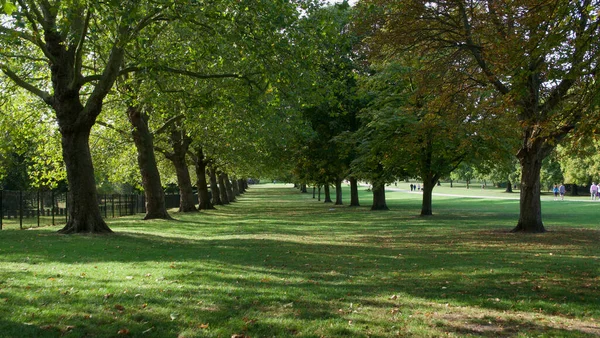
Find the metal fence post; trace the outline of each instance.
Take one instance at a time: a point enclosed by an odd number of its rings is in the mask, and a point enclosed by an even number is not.
[[[20,229],[23,229],[23,223],[22,225],[23,217],[23,205],[22,190],[19,190],[19,217]]]
[[[54,227],[55,223],[55,203],[54,194],[54,190],[51,190],[51,210],[52,224]]]
[[[40,191],[38,188],[37,195],[37,226],[40,227]]]

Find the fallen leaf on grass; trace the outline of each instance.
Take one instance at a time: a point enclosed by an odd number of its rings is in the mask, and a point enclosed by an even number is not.
[[[125,307],[119,304],[117,304],[113,307],[119,311],[121,311],[121,312],[125,310]]]
[[[257,322],[257,320],[256,319],[252,319],[245,317],[242,319],[248,326],[248,324],[252,324]]]
[[[200,324],[198,327],[201,329],[208,329],[209,325],[208,323],[204,324]]]
[[[388,299],[392,300],[396,300],[398,298],[397,295],[393,295]]]
[[[249,337],[243,334],[234,334],[230,337],[233,338],[249,338]]]
[[[119,335],[128,335],[130,334],[130,330],[129,330],[125,328],[124,329],[120,329],[117,333]]]
[[[72,325],[68,325],[63,329],[61,331],[63,334],[68,332],[74,329],[76,327]]]

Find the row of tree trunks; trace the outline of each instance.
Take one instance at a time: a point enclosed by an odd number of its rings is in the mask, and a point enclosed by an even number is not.
[[[358,192],[358,180],[353,177],[349,177],[350,187],[350,206],[355,207],[360,206]],[[336,187],[336,200],[335,205],[343,205],[343,200],[342,187],[343,179],[337,179],[335,183]],[[332,203],[329,186],[326,184],[324,185],[325,193],[325,199],[324,203]],[[306,188],[306,184],[300,184],[300,190],[303,194],[307,192]],[[313,186],[312,196],[313,200],[316,196],[317,186]],[[321,186],[319,184],[318,189],[319,194],[318,201],[320,201]]]
[[[219,188],[215,169],[207,170],[207,160],[202,147],[198,145],[190,152],[191,138],[180,128],[175,127],[171,130],[170,137],[172,148],[170,152],[161,150],[165,157],[171,161],[175,168],[181,197],[179,212],[193,212],[199,210],[206,210],[215,209],[214,205],[222,205],[226,195],[226,203],[235,200],[235,197],[246,191],[247,181],[240,179],[232,183],[225,172],[220,174],[222,180]],[[148,125],[148,116],[137,107],[129,107],[128,112],[129,120],[133,128],[132,134],[138,153],[138,162],[140,169],[147,203],[145,219],[172,219],[165,208],[164,194],[154,154],[153,136],[150,132]],[[196,209],[191,180],[186,158],[186,154],[190,155],[196,170],[196,184],[198,191],[198,209]],[[208,183],[206,177],[208,172],[213,199],[210,198]]]

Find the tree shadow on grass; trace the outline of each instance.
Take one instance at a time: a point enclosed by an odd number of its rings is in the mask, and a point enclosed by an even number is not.
[[[405,301],[389,299],[391,295],[401,294],[420,303],[451,304],[488,311],[537,311],[566,318],[572,316],[593,316],[597,312],[597,270],[590,269],[590,262],[599,259],[595,244],[600,242],[599,231],[581,229],[561,230],[537,236],[524,236],[497,230],[510,216],[486,212],[467,217],[459,211],[435,217],[435,222],[394,210],[384,214],[355,210],[341,214],[338,209],[306,207],[290,209],[271,207],[243,216],[235,215],[243,206],[232,205],[217,212],[199,215],[208,218],[206,222],[189,217],[175,223],[163,222],[125,224],[116,236],[62,236],[40,232],[5,232],[8,245],[0,248],[0,261],[22,265],[25,270],[0,272],[0,276],[9,274],[18,281],[31,281],[30,292],[46,292],[44,282],[57,276],[40,274],[37,267],[56,264],[63,266],[89,267],[102,263],[114,263],[132,270],[127,272],[139,285],[125,282],[109,274],[87,272],[86,280],[91,292],[57,296],[63,304],[55,305],[68,315],[70,308],[89,305],[93,320],[75,319],[78,335],[114,335],[124,325],[138,334],[155,327],[151,334],[175,336],[192,324],[211,323],[219,334],[246,333],[252,336],[290,336],[310,332],[313,322],[332,322],[330,331],[316,327],[324,336],[365,335],[364,330],[346,325],[356,315],[347,311],[350,303],[384,311],[399,308],[411,313],[419,309]],[[440,329],[463,334],[484,335],[491,331],[442,319]],[[35,300],[13,296],[9,302],[18,308],[55,302],[57,295],[50,292]],[[141,290],[139,299],[135,298],[136,290],[106,298],[101,287],[124,284],[128,288]],[[83,277],[79,270],[62,272],[59,278],[65,289]],[[530,319],[519,322],[506,321],[504,328],[519,324],[536,332],[544,326]],[[162,276],[145,276],[144,266],[162,266]],[[390,335],[385,323],[375,324],[366,317],[364,322]],[[474,230],[474,223],[488,221],[488,229]],[[186,317],[193,313],[197,318],[168,318],[175,311]],[[269,312],[274,321],[252,321]],[[120,303],[137,305],[121,312],[116,306]],[[499,227],[489,228],[489,217],[495,217]],[[297,218],[282,221],[289,214]],[[295,199],[285,202],[293,207]]]

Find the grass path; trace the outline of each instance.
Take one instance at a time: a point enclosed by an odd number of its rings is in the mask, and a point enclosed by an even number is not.
[[[65,236],[56,234],[57,226],[23,231],[7,230],[0,233],[0,337],[338,337],[462,337],[466,336],[509,337],[592,337],[600,335],[600,238],[598,206],[592,203],[561,203],[543,200],[544,218],[550,231],[540,235],[509,234],[518,214],[518,201],[437,196],[434,200],[434,217],[419,217],[420,195],[401,192],[388,192],[389,212],[370,212],[368,207],[353,208],[326,205],[285,185],[261,185],[252,187],[237,203],[211,211],[193,214],[173,214],[178,221],[141,221],[132,216],[108,221],[116,236]],[[370,194],[361,189],[361,202],[366,205]]]

